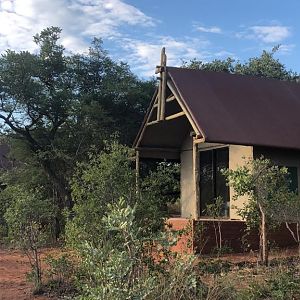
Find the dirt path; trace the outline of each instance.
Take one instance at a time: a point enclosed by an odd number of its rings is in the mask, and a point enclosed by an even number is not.
[[[27,257],[18,251],[6,250],[0,249],[0,300],[27,300],[31,299],[42,300],[48,300],[49,298],[41,296],[32,296],[32,285],[26,281],[26,274],[30,269]]]

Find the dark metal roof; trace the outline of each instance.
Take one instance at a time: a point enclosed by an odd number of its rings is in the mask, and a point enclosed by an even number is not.
[[[200,131],[204,133],[205,138],[207,142],[214,142],[231,144],[250,145],[254,145],[300,149],[300,84],[298,83],[240,75],[235,75],[224,73],[168,67],[168,73],[176,87]]]

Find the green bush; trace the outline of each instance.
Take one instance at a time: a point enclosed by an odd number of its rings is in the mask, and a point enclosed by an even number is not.
[[[139,224],[140,228],[143,233],[148,235],[161,229],[164,227],[164,221],[167,214],[167,205],[172,199],[171,195],[179,190],[179,183],[176,177],[180,167],[161,162],[156,169],[152,171],[143,178],[139,180],[139,191],[137,194],[136,183],[136,175],[132,160],[133,154],[132,149],[114,142],[107,143],[105,148],[99,155],[91,155],[89,162],[79,164],[75,175],[72,180],[72,196],[74,203],[73,211],[71,215],[72,219],[67,225],[67,233],[68,242],[75,247],[79,245],[78,241],[87,241],[95,245],[99,242],[98,237],[100,237],[102,229],[101,219],[107,211],[107,205],[115,203],[121,198],[129,205],[135,208],[135,222]],[[75,237],[75,240],[71,241],[70,237]]]
[[[239,299],[244,300],[272,299],[273,300],[287,300],[300,299],[300,280],[295,271],[292,268],[286,269],[279,268],[270,275],[264,275],[264,281],[255,281],[251,283],[248,289],[246,289],[240,293]]]
[[[101,220],[103,230],[101,237],[101,243],[96,248],[90,243],[86,242],[82,245],[80,255],[81,263],[78,275],[78,286],[81,292],[79,299],[112,299],[116,300],[131,299],[201,299],[205,293],[206,290],[197,274],[195,266],[195,257],[191,255],[180,257],[175,255],[171,256],[169,250],[165,245],[170,244],[167,236],[165,236],[164,243],[159,245],[161,256],[155,257],[148,247],[156,241],[151,238],[144,237],[143,240],[140,236],[140,228],[135,221],[135,208],[126,205],[124,199],[120,199],[117,203],[109,204],[107,213]],[[157,240],[163,240],[159,236]]]
[[[79,165],[76,176],[72,182],[74,204],[74,211],[67,224],[66,235],[68,243],[76,252],[78,256],[78,268],[76,277],[77,287],[79,291],[79,299],[183,299],[201,299],[205,293],[205,288],[197,274],[194,255],[184,256],[176,255],[169,250],[176,240],[173,232],[163,230],[167,211],[167,203],[171,198],[171,194],[177,192],[176,174],[178,174],[178,166],[173,166],[167,163],[159,164],[157,170],[151,171],[138,182],[139,186],[137,191],[135,171],[132,167],[132,151],[126,147],[113,142],[107,146],[105,150],[96,156],[92,155],[89,163]]]
[[[50,242],[53,235],[53,228],[55,212],[55,206],[49,201],[43,198],[43,195],[37,190],[26,190],[21,187],[11,187],[8,191],[11,193],[12,201],[6,211],[4,216],[8,226],[8,238],[13,245],[23,250],[28,257],[32,270],[28,275],[28,279],[34,282],[36,291],[37,291],[41,288],[42,280],[42,268],[40,256],[40,248]]]
[[[72,256],[68,253],[64,253],[56,257],[49,255],[45,258],[45,262],[47,266],[45,274],[48,281],[44,284],[44,288],[52,294],[59,296],[64,295],[71,295],[69,294],[75,295],[77,291],[76,292],[75,285],[75,274],[76,266]]]

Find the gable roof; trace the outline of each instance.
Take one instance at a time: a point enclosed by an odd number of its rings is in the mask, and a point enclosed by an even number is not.
[[[300,83],[291,82],[241,75],[171,67],[167,67],[168,80],[175,88],[190,117],[206,142],[232,144],[265,146],[296,149],[300,149]]]

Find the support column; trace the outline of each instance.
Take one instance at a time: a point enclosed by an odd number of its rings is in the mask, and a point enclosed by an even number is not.
[[[139,191],[139,184],[140,168],[140,154],[139,150],[136,150],[135,160],[135,164],[136,178],[136,192],[138,195]]]
[[[200,176],[199,170],[200,164],[198,144],[195,138],[193,138],[193,175],[194,195],[194,200],[193,198],[194,203],[193,208],[193,212],[192,216],[194,219],[198,219],[200,215],[200,190],[199,186]]]

